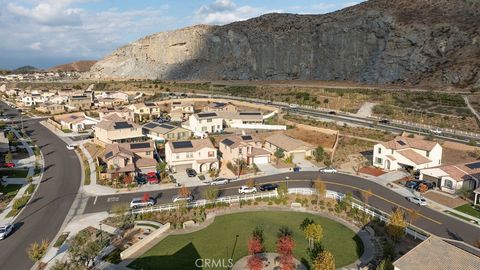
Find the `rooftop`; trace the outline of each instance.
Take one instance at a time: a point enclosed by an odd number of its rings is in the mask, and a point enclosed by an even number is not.
[[[171,131],[181,127],[171,124],[167,123],[163,123],[151,122],[144,125],[143,124],[143,129],[145,129],[153,131],[160,134],[165,134]]]
[[[309,150],[314,149],[314,146],[310,144],[300,140],[291,137],[280,133],[277,133],[266,138],[265,140],[270,143],[288,152],[290,151],[301,150]]]
[[[251,135],[240,135],[238,136],[230,136],[224,139],[219,143],[221,143],[231,148],[234,148],[239,146],[243,143],[257,142],[261,142],[261,140]]]
[[[402,149],[413,148],[426,151],[431,151],[437,144],[437,142],[429,141],[420,139],[412,138],[398,136],[393,139],[393,140],[386,142],[381,143],[382,145],[388,149],[400,150]]]
[[[213,144],[210,139],[206,138],[207,139],[200,139],[185,141],[181,141],[169,142],[167,143],[171,149],[173,153],[188,152],[198,151],[199,150],[205,148],[211,148],[215,149],[214,145]]]
[[[96,126],[98,128],[108,130],[112,130],[127,129],[136,128],[140,127],[138,125],[134,123],[124,119],[117,114],[115,112],[104,117]]]

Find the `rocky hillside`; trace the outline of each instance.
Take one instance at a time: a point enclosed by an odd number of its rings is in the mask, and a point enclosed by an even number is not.
[[[221,26],[197,26],[151,35],[120,48],[94,65],[85,77],[92,78],[139,78],[185,80],[277,80],[292,79],[341,80],[371,83],[395,83],[409,85],[436,85],[462,87],[473,86],[480,87],[480,0],[372,0],[333,13],[321,15],[268,14],[252,19]]]
[[[94,60],[81,60],[83,61],[78,61],[66,64],[56,66],[48,69],[48,71],[56,71],[69,72],[73,71],[78,72],[84,72],[89,71],[92,66],[98,61]]]

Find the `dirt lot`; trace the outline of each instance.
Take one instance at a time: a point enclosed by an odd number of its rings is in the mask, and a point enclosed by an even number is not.
[[[283,133],[294,138],[298,139],[316,146],[320,145],[326,149],[332,149],[335,142],[335,136],[304,129],[297,128],[293,128],[285,131],[281,131],[267,132],[255,134],[258,138],[264,139],[276,133]]]
[[[480,158],[480,150],[468,151],[460,150],[452,148],[447,147],[443,146],[442,163],[445,164],[454,164],[468,162],[474,161]]]
[[[333,162],[336,166],[346,170],[353,171],[357,170],[362,167],[371,163],[372,148],[376,143],[353,138],[341,137],[338,145],[336,149]]]
[[[87,150],[94,159],[103,152],[104,148],[98,145],[91,143],[84,144],[84,145]]]

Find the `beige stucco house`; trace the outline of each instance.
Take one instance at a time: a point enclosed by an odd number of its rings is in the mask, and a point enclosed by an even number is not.
[[[242,135],[238,136],[230,136],[222,140],[219,144],[219,149],[222,155],[222,162],[234,162],[238,159],[242,159],[249,165],[254,164],[266,164],[270,162],[271,153],[262,147],[263,143],[262,140],[251,135]]]
[[[476,161],[472,162],[450,165],[438,166],[440,167],[421,169],[420,172],[420,179],[433,182],[443,191],[449,193],[454,194],[458,189],[462,188],[466,188],[472,190],[480,187],[480,161]]]
[[[246,124],[263,124],[263,116],[262,112],[258,111],[221,111],[223,112],[218,112],[219,116],[222,117],[225,126],[230,127],[238,127],[239,125]]]
[[[65,111],[64,105],[49,102],[45,102],[45,103],[38,104],[38,105],[35,109],[36,111],[47,114],[51,114],[52,115],[64,113]]]
[[[200,173],[205,173],[212,169],[219,169],[219,163],[217,155],[217,150],[209,139],[196,139],[198,140],[180,141],[169,141],[165,147],[165,153],[166,161],[170,170],[173,172],[183,172],[188,168],[192,168]]]
[[[140,122],[151,119],[158,118],[161,114],[161,108],[155,104],[151,102],[147,102],[143,103],[139,103],[128,105],[128,109],[132,111],[134,116],[135,122],[140,121]]]
[[[196,114],[190,115],[188,122],[188,129],[192,130],[195,134],[202,133],[218,133],[223,131],[223,119],[218,113],[214,112],[204,112]]]
[[[143,134],[155,141],[161,141],[188,140],[192,137],[192,133],[190,130],[168,123],[163,123],[151,122],[143,125],[142,130]]]
[[[144,141],[148,138],[143,135],[141,126],[129,121],[122,118],[116,114],[112,113],[101,120],[95,127],[95,137],[94,139],[95,143],[102,145],[116,143],[139,142]]]
[[[86,110],[91,108],[92,104],[92,98],[86,95],[74,95],[68,97],[68,103],[67,103],[69,107],[72,107],[77,110]]]
[[[292,156],[295,158],[305,158],[313,155],[313,152],[315,148],[313,145],[280,133],[278,133],[270,136],[265,139],[264,148],[269,151],[273,154],[280,148],[284,151],[285,157]]]

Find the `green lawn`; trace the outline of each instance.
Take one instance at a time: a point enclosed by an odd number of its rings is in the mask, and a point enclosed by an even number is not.
[[[459,211],[474,217],[479,218],[480,218],[480,210],[477,210],[480,208],[476,208],[476,210],[471,203],[467,203],[467,204],[462,205],[455,208],[455,210]]]
[[[203,230],[188,234],[171,236],[167,237],[142,256],[127,266],[134,269],[141,269],[145,270],[152,269],[195,269],[195,260],[199,258],[209,258],[226,259],[232,255],[234,262],[247,255],[247,244],[253,229],[258,225],[263,226],[265,237],[265,246],[267,250],[275,252],[276,233],[281,226],[287,226],[292,229],[296,245],[295,250],[295,257],[300,260],[308,260],[307,249],[307,241],[299,227],[304,218],[309,217],[322,226],[324,231],[323,246],[334,254],[337,268],[354,263],[363,251],[363,246],[353,231],[341,224],[329,219],[309,214],[294,212],[268,211],[266,212],[256,212],[240,213],[216,217],[215,222]],[[235,240],[237,233],[239,237],[235,246]]]
[[[4,169],[0,170],[0,177],[7,176],[11,178],[26,178],[27,174],[28,174],[28,170],[20,169],[7,169],[3,170]]]
[[[16,195],[18,191],[22,186],[21,184],[10,184],[6,186],[0,185],[0,193],[2,193],[5,195],[3,196],[12,197]]]

